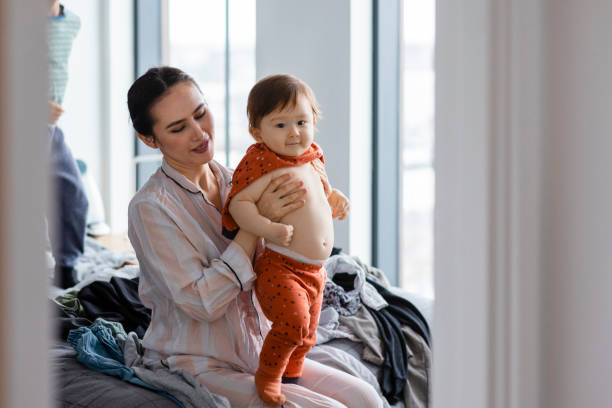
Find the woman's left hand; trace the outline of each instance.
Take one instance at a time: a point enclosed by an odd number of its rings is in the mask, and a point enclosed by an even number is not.
[[[305,200],[306,190],[303,186],[303,182],[294,178],[291,173],[286,173],[271,180],[268,186],[264,191],[256,204],[260,214],[274,222],[279,222],[285,215],[302,207],[305,205]]]

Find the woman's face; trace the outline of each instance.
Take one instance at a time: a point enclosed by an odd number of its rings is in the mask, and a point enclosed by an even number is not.
[[[150,112],[153,122],[153,132],[156,138],[148,137],[140,138],[150,147],[159,148],[167,162],[178,170],[199,167],[211,160],[214,154],[214,124],[212,115],[201,93],[191,81],[183,81],[171,87],[164,96],[152,105]]]

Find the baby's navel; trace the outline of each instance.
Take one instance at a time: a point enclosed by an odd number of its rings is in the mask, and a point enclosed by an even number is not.
[[[324,246],[322,247],[326,247],[327,246],[327,242],[325,241],[323,241],[322,245]]]

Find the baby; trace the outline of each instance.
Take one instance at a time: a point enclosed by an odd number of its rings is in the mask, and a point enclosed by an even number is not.
[[[307,84],[292,75],[272,75],[262,79],[252,89],[248,98],[249,131],[257,143],[249,147],[246,154],[234,172],[231,191],[223,209],[223,234],[231,238],[242,228],[265,239],[266,247],[263,254],[257,259],[254,267],[257,278],[255,285],[256,295],[264,313],[273,324],[264,341],[255,378],[255,384],[262,401],[272,405],[282,405],[286,399],[280,391],[282,383],[296,383],[301,375],[305,355],[316,342],[316,332],[326,278],[324,263],[331,253],[334,237],[332,218],[344,219],[349,211],[349,201],[340,191],[331,188],[326,176],[322,150],[313,140],[316,120],[320,113],[314,94]],[[305,205],[283,217],[279,222],[274,222],[260,215],[255,204],[272,179],[288,171],[301,180],[306,190]]]

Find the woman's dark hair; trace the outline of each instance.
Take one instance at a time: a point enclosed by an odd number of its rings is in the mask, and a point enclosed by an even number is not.
[[[201,91],[194,79],[183,71],[177,68],[166,66],[150,68],[146,73],[141,76],[133,83],[128,92],[128,107],[133,126],[137,132],[143,135],[153,136],[153,120],[150,114],[150,109],[152,105],[172,87],[181,82],[190,81]]]

